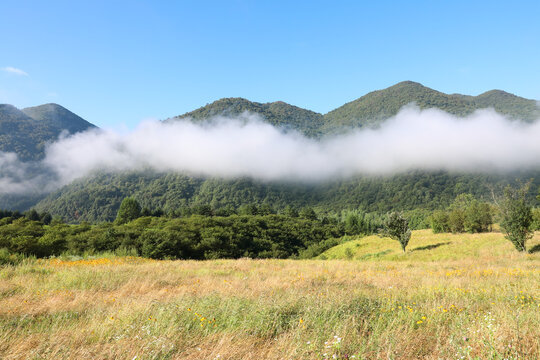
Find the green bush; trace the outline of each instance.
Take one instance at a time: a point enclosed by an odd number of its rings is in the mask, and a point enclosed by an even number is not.
[[[441,233],[450,232],[449,217],[449,213],[446,211],[440,210],[438,210],[433,212],[431,216],[431,227],[434,233]]]

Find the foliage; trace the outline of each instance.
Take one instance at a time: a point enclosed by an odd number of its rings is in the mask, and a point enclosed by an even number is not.
[[[323,183],[308,184],[272,182],[264,183],[249,179],[231,179],[201,178],[178,174],[159,174],[148,172],[134,172],[115,174],[101,173],[89,178],[78,180],[50,195],[35,207],[38,211],[60,216],[69,222],[89,221],[94,222],[114,220],[124,197],[132,197],[151,212],[161,211],[172,216],[186,216],[192,212],[202,214],[210,207],[213,212],[228,215],[239,210],[242,206],[267,204],[275,213],[287,209],[296,212],[305,207],[311,207],[318,213],[332,214],[347,209],[361,209],[368,213],[385,213],[391,211],[403,211],[411,220],[411,227],[420,228],[430,224],[424,218],[431,210],[447,208],[461,193],[469,193],[478,199],[491,198],[490,187],[502,188],[507,184],[515,184],[515,178],[535,177],[535,181],[540,182],[539,172],[503,175],[467,174],[452,174],[440,171],[436,172],[412,171],[390,177],[360,177]],[[408,213],[415,210],[416,214]]]
[[[384,234],[389,237],[399,242],[402,248],[403,252],[405,252],[411,236],[411,230],[408,225],[408,220],[401,214],[397,212],[391,212],[388,216],[384,224]]]
[[[431,216],[431,226],[434,233],[448,232],[457,233],[467,232],[472,233],[477,233],[490,231],[493,221],[493,211],[489,203],[479,201],[470,194],[462,194],[457,197],[449,208],[445,211],[440,210],[434,212]]]
[[[510,240],[517,250],[522,252],[526,251],[526,241],[531,238],[533,234],[532,228],[533,218],[532,209],[527,200],[527,194],[531,184],[530,182],[518,188],[507,186],[504,192],[504,198],[500,204],[501,220],[500,225],[505,234],[505,237]]]
[[[33,221],[23,217],[16,219],[9,217],[2,219],[3,223],[0,227],[0,248],[6,248],[10,252],[40,257],[57,256],[66,252],[75,255],[94,253],[125,251],[129,249],[144,256],[159,259],[205,259],[250,257],[255,258],[280,258],[295,257],[302,250],[323,242],[327,239],[340,237],[344,234],[342,224],[329,219],[290,217],[275,214],[261,215],[233,215],[224,217],[195,215],[179,218],[151,217],[141,217],[128,222],[119,221],[113,223],[68,225],[54,220],[49,227],[38,221]]]
[[[123,200],[118,211],[116,219],[116,223],[120,224],[124,224],[131,221],[137,219],[141,214],[141,208],[139,204],[135,199],[128,197]]]
[[[431,227],[433,231],[434,234],[441,233],[450,232],[449,217],[449,215],[447,211],[441,210],[435,210],[431,216]]]
[[[540,230],[540,208],[536,208],[532,209],[532,215],[533,219],[532,226],[532,230],[536,230],[536,231]]]

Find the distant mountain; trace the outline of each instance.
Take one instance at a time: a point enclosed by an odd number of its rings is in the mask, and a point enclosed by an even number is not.
[[[180,174],[134,173],[114,174],[100,174],[74,182],[49,195],[36,206],[41,210],[47,210],[73,221],[87,220],[92,221],[113,219],[122,198],[133,195],[145,206],[153,208],[159,207],[169,211],[180,207],[205,204],[215,207],[236,206],[248,203],[266,203],[281,209],[288,204],[296,206],[313,206],[321,210],[335,210],[360,207],[372,211],[385,211],[393,209],[435,208],[448,205],[459,193],[469,192],[479,196],[488,196],[486,185],[502,184],[521,176],[524,180],[533,177],[538,185],[540,178],[537,171],[530,174],[495,175],[453,174],[441,172],[414,172],[391,177],[360,177],[314,185],[271,182],[264,183],[249,179],[228,180],[192,177]],[[169,122],[185,119],[200,122],[219,115],[236,116],[246,113],[259,114],[264,121],[284,129],[291,129],[315,138],[360,127],[375,127],[396,114],[405,105],[414,103],[421,108],[436,108],[461,116],[468,115],[478,109],[490,107],[511,118],[531,122],[540,118],[536,101],[525,99],[496,89],[477,96],[442,93],[414,82],[406,81],[383,90],[371,92],[324,115],[281,102],[259,103],[240,98],[221,99],[191,112],[165,120]],[[72,132],[82,131],[94,126],[55,103],[21,110],[9,105],[0,105],[0,151],[13,151],[26,160],[40,159],[46,142],[56,139],[62,130]],[[4,197],[6,201],[0,200],[0,207],[15,204],[19,209],[31,206],[33,200]],[[40,197],[34,196],[34,203]]]
[[[34,107],[30,107],[22,109],[23,112],[30,117],[44,124],[59,133],[65,130],[72,134],[75,133],[84,131],[90,128],[95,128],[96,126],[63,107],[57,104],[51,103]]]
[[[497,112],[515,119],[520,119],[527,122],[531,122],[540,118],[540,112],[536,101],[523,98],[498,90],[492,90],[477,96],[472,96],[457,94],[447,94],[434,90],[412,81],[405,81],[385,89],[371,92],[324,115],[324,125],[320,128],[323,133],[339,131],[343,129],[378,125],[387,119],[397,114],[402,107],[408,104],[414,103],[422,109],[437,108],[449,113],[460,116],[466,116],[479,109],[486,108],[494,108]]]
[[[96,127],[95,126],[61,106],[56,104],[47,104],[35,107],[31,107],[20,110],[11,105],[5,104],[0,104],[0,151],[7,152],[15,152],[21,160],[36,160],[43,157],[45,145],[49,142],[55,141],[62,132],[66,131],[71,134]]]
[[[171,121],[188,118],[197,121],[202,121],[217,116],[235,117],[247,112],[261,116],[263,120],[277,127],[288,129],[296,130],[303,133],[308,136],[315,136],[320,135],[319,130],[323,124],[323,116],[321,114],[294,106],[280,101],[269,103],[262,103],[254,102],[241,98],[224,98],[188,113],[166,120]]]
[[[223,98],[193,111],[167,120],[172,121],[189,118],[195,121],[203,121],[219,115],[232,117],[240,115],[245,112],[259,115],[268,123],[286,129],[293,129],[311,137],[320,137],[324,135],[347,131],[348,129],[362,127],[376,127],[389,118],[396,115],[403,106],[414,103],[422,109],[437,108],[449,113],[459,116],[469,115],[476,110],[486,108],[493,108],[498,112],[510,118],[531,122],[540,118],[540,110],[536,101],[522,98],[500,90],[492,90],[477,96],[473,96],[457,94],[447,94],[434,90],[412,81],[405,81],[385,89],[371,92],[324,115],[279,101],[270,103],[263,103],[253,102],[243,98]]]

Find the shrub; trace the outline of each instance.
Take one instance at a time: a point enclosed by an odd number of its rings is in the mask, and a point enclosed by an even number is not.
[[[431,216],[431,227],[433,231],[433,233],[439,233],[450,232],[449,219],[449,215],[447,211],[438,210],[433,212]]]
[[[396,212],[391,212],[384,224],[384,231],[385,235],[399,242],[402,248],[403,252],[405,252],[409,241],[411,236],[411,231],[408,225],[408,221],[401,214]]]
[[[526,241],[531,238],[533,234],[532,227],[533,219],[532,208],[527,202],[527,194],[530,186],[530,182],[517,189],[507,186],[504,192],[504,198],[500,205],[501,217],[501,227],[507,239],[510,240],[517,250],[522,252],[526,251]]]

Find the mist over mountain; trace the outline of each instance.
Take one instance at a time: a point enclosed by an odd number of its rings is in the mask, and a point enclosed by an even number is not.
[[[321,211],[360,207],[373,211],[386,211],[391,208],[408,210],[446,206],[460,193],[467,192],[483,197],[490,195],[487,187],[512,182],[516,177],[537,179],[540,127],[533,121],[540,116],[536,101],[495,90],[475,96],[442,93],[413,82],[403,82],[386,89],[370,93],[324,115],[281,102],[259,103],[240,98],[221,99],[191,112],[156,123],[144,124],[131,133],[122,135],[100,129],[58,105],[50,104],[19,110],[9,105],[0,105],[0,188],[0,208],[28,208],[43,198],[36,207],[41,211],[50,211],[72,221],[111,220],[124,196],[134,196],[145,206],[168,210],[188,206],[236,207],[249,203],[265,203],[279,209],[287,205],[316,207]],[[56,141],[62,132],[73,134]]]

